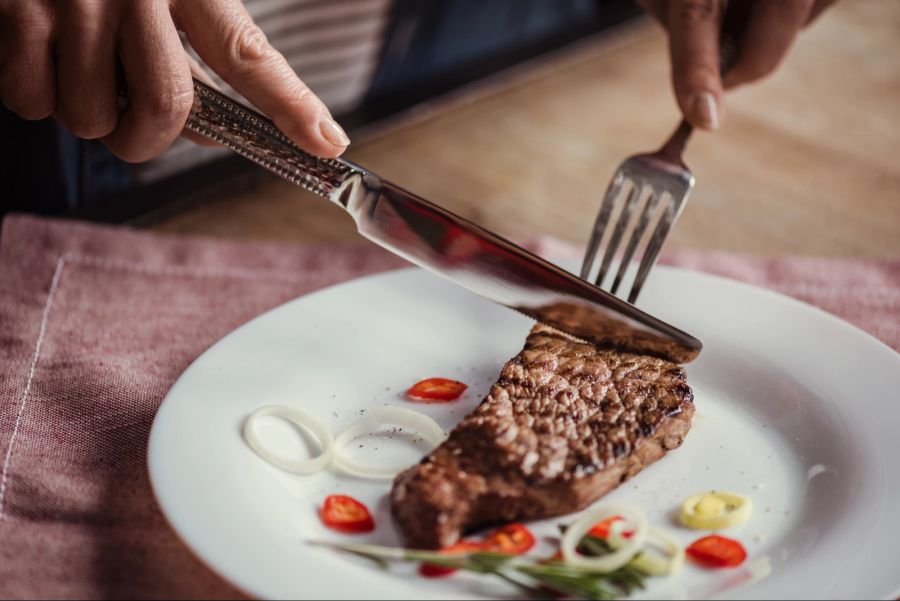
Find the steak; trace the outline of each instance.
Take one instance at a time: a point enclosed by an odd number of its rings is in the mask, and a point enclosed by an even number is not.
[[[547,518],[577,511],[597,500],[682,443],[689,430],[694,411],[693,396],[682,367],[660,358],[595,347],[539,324],[531,332],[522,351],[503,367],[500,377],[481,404],[453,430],[446,441],[415,466],[397,476],[391,494],[392,513],[408,547],[436,550],[456,542],[463,534],[492,524]]]
[[[556,329],[569,332],[581,331],[587,341],[603,348],[616,349],[622,351],[655,356],[679,363],[688,363],[699,355],[700,349],[696,347],[686,346],[680,342],[652,331],[638,329],[623,319],[612,316],[583,305],[566,302],[556,302],[532,310],[539,322],[552,326]]]

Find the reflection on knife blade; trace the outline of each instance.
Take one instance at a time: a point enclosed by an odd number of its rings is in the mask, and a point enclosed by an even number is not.
[[[486,298],[516,310],[578,338],[601,345],[664,357],[677,362],[688,362],[698,355],[703,345],[697,339],[498,236],[343,159],[319,159],[300,150],[265,117],[195,80],[195,103],[186,127],[222,144],[280,176],[340,205],[353,217],[361,234],[391,251]]]

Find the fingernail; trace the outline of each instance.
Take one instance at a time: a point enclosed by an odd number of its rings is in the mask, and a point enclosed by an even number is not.
[[[349,146],[350,140],[344,130],[333,120],[326,117],[321,120],[319,128],[322,135],[328,142],[335,146],[343,148]]]
[[[711,130],[719,129],[720,123],[718,106],[715,95],[710,92],[705,92],[698,96],[694,103],[695,114],[699,119],[703,126]]]

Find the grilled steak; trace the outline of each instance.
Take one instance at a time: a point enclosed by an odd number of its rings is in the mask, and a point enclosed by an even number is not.
[[[598,348],[539,325],[533,329],[522,352],[506,364],[486,399],[452,431],[447,441],[412,468],[396,476],[391,496],[393,515],[409,547],[435,549],[454,543],[463,533],[496,523],[545,518],[577,511],[595,501],[683,442],[694,414],[693,396],[682,367],[663,359]]]

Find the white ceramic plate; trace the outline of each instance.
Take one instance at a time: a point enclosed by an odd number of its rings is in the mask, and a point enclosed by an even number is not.
[[[411,269],[361,279],[298,299],[245,324],[202,355],[173,386],[156,417],[150,440],[149,465],[154,491],[171,524],[198,556],[238,588],[261,598],[442,598],[511,596],[510,590],[483,577],[460,575],[441,580],[419,578],[411,568],[385,572],[366,562],[307,544],[311,540],[347,540],[321,526],[316,508],[328,493],[350,493],[372,507],[379,528],[362,541],[399,545],[386,502],[390,483],[362,481],[327,473],[309,477],[290,476],[264,463],[244,443],[239,432],[246,417],[261,404],[285,404],[314,413],[336,432],[376,405],[409,405],[401,391],[422,377],[447,376],[465,380],[471,387],[460,402],[440,405],[415,405],[448,429],[481,400],[504,362],[517,353],[531,325],[525,318],[482,300],[424,271]],[[685,545],[701,534],[674,527],[670,515],[684,497],[705,489],[730,489],[751,495],[756,508],[748,524],[726,533],[742,540],[751,555],[744,567],[716,573],[689,566],[677,577],[653,579],[646,596],[686,598],[873,598],[894,596],[900,586],[900,470],[895,463],[900,455],[900,355],[871,337],[828,314],[775,293],[707,275],[659,267],[643,293],[642,304],[648,311],[700,337],[706,345],[701,357],[687,367],[698,413],[684,445],[607,497],[607,501],[637,503],[657,523],[669,526]],[[359,441],[352,450],[376,461],[418,460],[420,450],[398,438],[378,437]],[[265,427],[277,443],[305,453],[302,437],[273,418]],[[551,535],[566,518],[533,525],[538,534]]]

